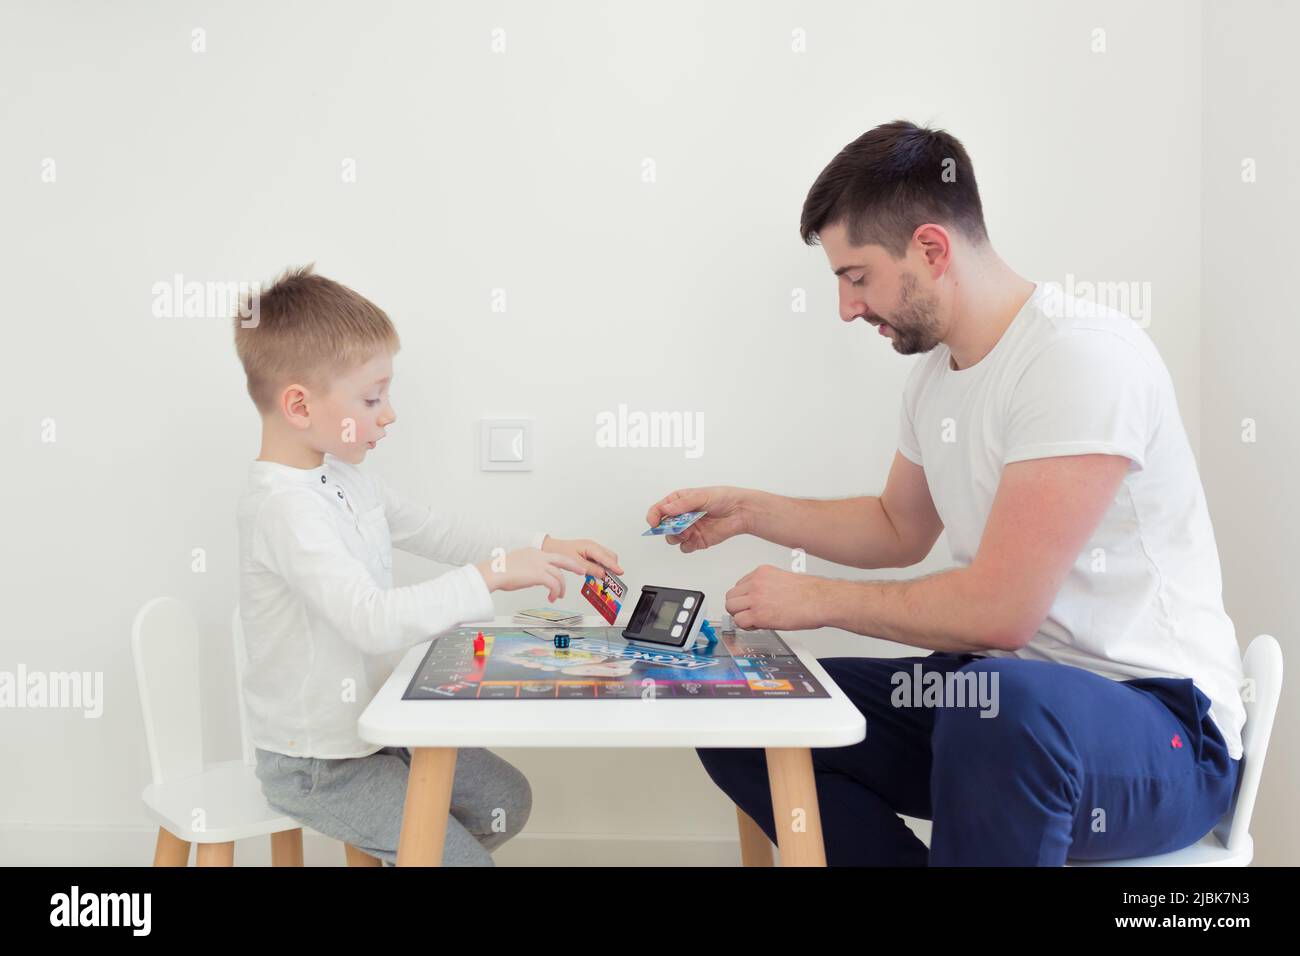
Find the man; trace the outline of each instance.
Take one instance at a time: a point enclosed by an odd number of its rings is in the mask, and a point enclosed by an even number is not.
[[[882,495],[841,500],[801,500],[723,486],[674,492],[650,508],[646,521],[697,509],[709,514],[670,542],[690,554],[744,532],[854,568],[908,567],[924,559],[945,529],[956,568],[910,581],[847,581],[759,567],[728,591],[725,606],[739,628],[807,629],[830,626],[934,651],[928,657],[823,659],[826,671],[866,717],[867,739],[851,747],[812,751],[828,862],[844,865],[1062,865],[1066,859],[1122,858],[1171,851],[1199,840],[1231,805],[1241,756],[1241,662],[1231,621],[1224,613],[1216,545],[1202,488],[1167,370],[1149,337],[1126,317],[1018,276],[991,247],[970,158],[953,135],[899,121],[872,129],[842,150],[814,182],[802,210],[801,236],[823,247],[839,286],[840,319],[875,326],[901,355],[919,354],[903,393],[899,445]],[[709,775],[772,839],[794,821],[774,820],[762,750],[700,750]],[[897,814],[933,820],[929,853]]]

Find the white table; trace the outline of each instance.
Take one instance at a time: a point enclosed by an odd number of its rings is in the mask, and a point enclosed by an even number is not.
[[[362,714],[358,724],[360,738],[376,745],[411,748],[412,754],[397,865],[438,865],[441,859],[458,747],[608,748],[612,747],[765,748],[782,865],[826,865],[810,748],[848,746],[865,739],[865,718],[796,639],[781,637],[831,696],[827,698],[516,700],[401,700],[431,642],[411,648]],[[771,846],[762,830],[738,808],[743,863],[748,866],[772,865]],[[465,627],[517,627],[508,616],[489,622],[475,622]],[[591,615],[582,626],[604,626],[604,620]]]

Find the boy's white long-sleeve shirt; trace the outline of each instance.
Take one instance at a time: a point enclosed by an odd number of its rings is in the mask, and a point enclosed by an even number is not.
[[[357,719],[408,648],[460,623],[490,618],[495,613],[487,586],[473,563],[490,558],[495,548],[540,547],[546,536],[475,524],[458,515],[439,514],[429,506],[408,500],[367,471],[327,454],[321,467],[307,470],[257,459],[250,464],[247,487],[238,506],[240,553],[240,612],[248,659],[242,680],[249,736],[256,747],[289,755],[328,758],[362,757],[382,749],[357,737]],[[460,568],[436,578],[405,587],[392,587],[392,547]]]

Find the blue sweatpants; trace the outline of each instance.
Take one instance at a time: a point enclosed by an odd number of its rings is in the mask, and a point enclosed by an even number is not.
[[[836,658],[819,662],[866,718],[867,738],[854,746],[812,750],[827,862],[831,865],[1062,865],[1068,859],[1116,859],[1164,853],[1192,844],[1209,832],[1230,806],[1240,769],[1208,713],[1211,702],[1189,679],[1156,678],[1115,681],[1076,667],[1037,661],[940,652],[929,656],[890,659]],[[765,754],[760,749],[702,749],[697,751],[710,777],[776,842]],[[976,693],[926,698],[912,689],[958,680],[970,691],[980,682],[997,708],[979,703]],[[929,851],[897,815],[933,820]]]

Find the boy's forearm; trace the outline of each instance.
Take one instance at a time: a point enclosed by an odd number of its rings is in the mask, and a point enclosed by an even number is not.
[[[483,580],[485,586],[489,594],[497,590],[500,584],[500,579],[497,573],[492,569],[492,560],[485,560],[472,565]]]
[[[877,496],[827,500],[795,498],[748,490],[745,501],[747,526],[751,534],[783,546],[802,549],[807,553],[841,565],[868,569],[905,567],[915,562],[905,553],[900,538]]]
[[[823,595],[823,625],[930,650],[957,652],[978,652],[991,649],[1010,650],[1022,645],[1024,636],[1007,622],[992,590],[977,580],[969,568],[956,568],[908,581],[876,581],[860,582],[826,579]]]

